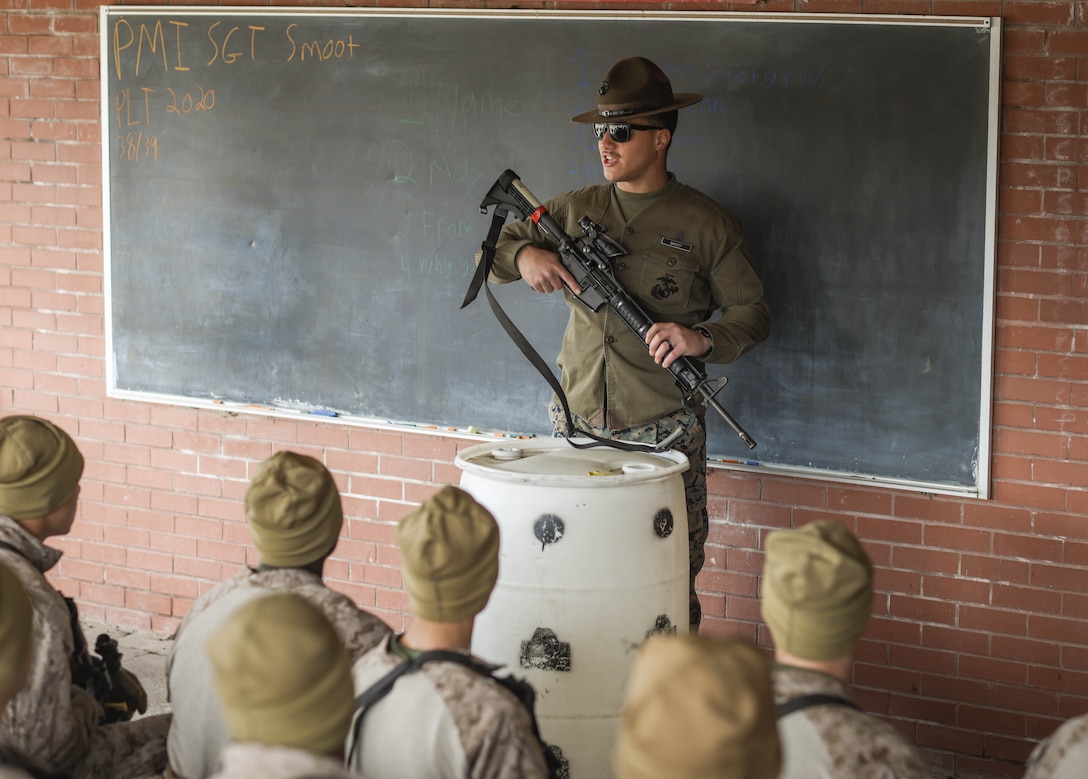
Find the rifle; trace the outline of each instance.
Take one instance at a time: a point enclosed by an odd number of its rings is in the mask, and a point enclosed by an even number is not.
[[[492,206],[496,207],[495,220],[503,219],[513,209],[532,221],[547,235],[557,242],[560,261],[575,278],[582,290],[577,299],[595,313],[607,304],[643,342],[654,321],[624,289],[612,272],[612,260],[627,253],[621,245],[605,235],[605,228],[584,216],[578,222],[585,235],[574,239],[559,225],[542,204],[525,186],[514,172],[508,169],[497,180],[481,203],[480,209],[483,214]],[[706,407],[712,407],[737,434],[750,450],[757,444],[716,399],[715,395],[725,386],[727,379],[722,377],[712,379],[688,357],[682,356],[671,363],[667,369],[673,376],[687,403],[696,398]],[[479,284],[475,280],[462,307],[475,297]],[[488,249],[485,241],[485,255]]]
[[[130,720],[135,710],[124,690],[113,681],[120,674],[122,654],[118,650],[117,642],[104,632],[97,637],[95,647],[96,657],[90,654],[85,636],[79,622],[78,609],[73,598],[63,597],[69,613],[74,642],[74,647],[71,659],[71,666],[73,683],[91,693],[103,708],[104,714],[103,724]]]

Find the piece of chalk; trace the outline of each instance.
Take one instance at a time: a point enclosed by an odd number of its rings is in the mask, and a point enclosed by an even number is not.
[[[312,409],[309,413],[313,415],[329,417],[337,417],[338,413],[334,411],[326,409]]]

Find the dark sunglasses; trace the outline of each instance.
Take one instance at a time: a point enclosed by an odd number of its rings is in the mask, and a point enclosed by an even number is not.
[[[606,131],[616,143],[625,143],[631,139],[631,130],[655,130],[664,128],[654,126],[626,123],[594,123],[593,128],[595,136],[599,140],[603,139]]]

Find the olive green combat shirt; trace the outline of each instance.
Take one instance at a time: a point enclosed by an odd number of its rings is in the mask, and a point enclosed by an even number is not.
[[[770,331],[770,312],[738,219],[728,210],[695,189],[679,183],[670,172],[670,184],[630,220],[624,216],[612,184],[594,185],[553,198],[544,204],[552,216],[574,239],[584,235],[577,222],[583,215],[607,229],[607,235],[625,247],[627,254],[612,260],[617,280],[653,321],[704,327],[714,343],[710,352],[700,357],[710,363],[730,363],[767,338]],[[662,418],[682,408],[684,399],[670,372],[654,362],[645,345],[608,305],[593,313],[564,288],[570,315],[558,360],[562,385],[572,412],[599,426],[623,429]],[[491,280],[501,284],[521,279],[515,263],[516,254],[528,243],[555,250],[557,245],[529,219],[506,225],[499,238]]]

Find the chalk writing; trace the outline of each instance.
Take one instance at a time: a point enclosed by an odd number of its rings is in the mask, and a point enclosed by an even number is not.
[[[353,58],[356,49],[360,48],[360,44],[355,44],[350,33],[346,40],[331,38],[322,41],[316,40],[300,43],[296,41],[294,33],[299,30],[299,25],[292,23],[285,29],[285,35],[291,45],[291,50],[286,61],[294,61],[297,54],[299,61],[304,61],[308,58],[323,61],[332,59]]]
[[[223,38],[221,47],[216,35],[220,34],[217,28],[223,23],[216,20],[208,29],[207,36],[213,47],[213,53],[211,59],[206,64],[211,67],[218,61],[230,65],[245,57],[245,50],[228,48],[231,44],[231,39],[241,28],[237,26],[231,28]],[[250,41],[248,61],[256,61],[257,53],[257,34],[267,29],[262,26],[248,25]]]
[[[436,107],[436,119],[444,114],[452,127],[460,118],[489,115],[515,117],[519,116],[521,109],[520,102],[515,99],[506,99],[489,91],[482,92],[478,96],[473,90],[462,95],[460,84],[454,84],[452,88],[441,82],[436,87],[435,95]]]
[[[414,256],[408,251],[401,253],[399,260],[401,269],[408,275],[433,276],[448,279],[452,278],[455,274],[460,277],[469,277],[475,269],[474,259],[459,256],[455,259],[440,257],[434,254],[427,256]]]
[[[133,103],[130,90],[126,88],[118,91],[114,100],[114,106],[118,127],[130,127],[142,124],[150,124],[150,95],[154,93],[153,89],[145,87],[141,89],[143,101],[136,101],[136,114],[133,113]]]
[[[158,136],[146,134],[142,131],[136,133],[130,132],[118,136],[119,144],[119,159],[123,161],[134,161],[146,159],[158,160]]]
[[[205,90],[201,85],[196,85],[196,89],[199,90],[199,97],[194,98],[193,92],[187,92],[182,95],[179,102],[178,95],[173,88],[166,87],[171,97],[171,102],[166,109],[167,113],[182,114],[187,114],[192,112],[209,111],[215,107],[215,89]]]
[[[122,60],[122,53],[136,45],[134,69],[134,75],[139,77],[145,43],[151,54],[161,53],[164,70],[171,70],[167,57],[167,46],[165,32],[161,21],[157,21],[149,28],[146,23],[140,22],[138,32],[126,19],[120,18],[114,26],[112,44],[115,66],[118,79],[123,79]],[[182,71],[190,70],[183,64],[181,50],[181,30],[189,25],[183,22],[167,21],[169,25],[173,26],[176,56],[176,64],[172,69]]]
[[[456,158],[452,161],[446,156],[439,159],[433,159],[429,165],[428,178],[431,185],[435,183],[436,174],[440,179],[460,183],[474,184],[480,181],[483,176],[480,160],[470,160],[464,157]]]
[[[755,64],[734,64],[711,67],[703,82],[708,84],[717,81],[723,81],[735,84],[769,89],[776,86],[784,88],[822,88],[828,83],[823,73],[789,69],[784,71]]]
[[[431,211],[423,208],[419,227],[423,237],[428,240],[436,239],[440,241],[447,238],[454,239],[470,236],[475,232],[471,223],[461,218],[454,218],[440,217]]]

